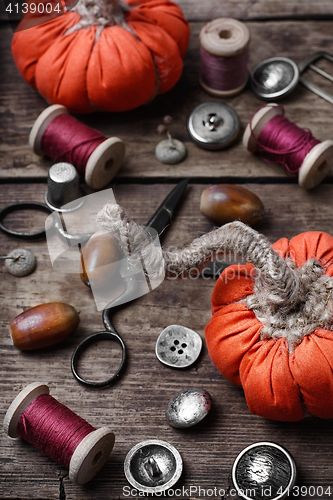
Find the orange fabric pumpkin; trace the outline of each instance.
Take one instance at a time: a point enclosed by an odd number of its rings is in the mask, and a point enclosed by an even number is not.
[[[322,298],[318,296],[317,307],[329,318],[311,332],[306,332],[307,324],[302,315],[297,317],[297,308],[284,315],[286,335],[280,332],[275,338],[274,331],[274,317],[269,317],[265,320],[270,323],[272,335],[263,335],[264,323],[257,318],[263,311],[256,312],[248,307],[247,302],[254,292],[256,270],[251,264],[228,266],[217,281],[212,296],[212,318],[206,328],[205,335],[210,356],[217,369],[230,381],[243,388],[248,406],[251,412],[270,419],[285,421],[298,421],[305,417],[307,412],[321,418],[333,418],[333,345],[331,293],[333,289],[333,280],[324,278],[333,276],[333,237],[321,232],[306,232],[289,240],[282,238],[271,247],[285,260],[294,262],[297,270],[311,268],[311,259],[315,259],[315,271],[322,281],[326,279]],[[291,346],[286,337],[289,325],[301,326],[303,319],[305,324],[303,335]],[[316,280],[314,273],[308,281],[309,291],[314,288]],[[314,316],[316,307],[312,307]]]
[[[17,66],[23,78],[49,102],[65,105],[71,112],[84,113],[100,110],[115,112],[130,110],[143,104],[150,100],[156,95],[170,90],[180,78],[183,66],[183,60],[189,40],[189,26],[178,6],[169,0],[128,0],[126,5],[123,0],[80,0],[73,9],[58,17],[27,13],[19,25],[13,38],[12,51]]]

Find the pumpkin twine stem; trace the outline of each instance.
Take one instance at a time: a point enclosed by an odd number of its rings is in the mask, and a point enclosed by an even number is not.
[[[124,0],[79,0],[77,4],[71,9],[71,12],[77,12],[81,17],[80,21],[66,32],[66,35],[83,28],[88,28],[94,25],[98,27],[96,35],[96,39],[98,38],[102,30],[107,26],[111,26],[118,25],[124,28],[133,34],[134,34],[127,24],[125,19],[126,13],[130,11],[130,8]]]
[[[315,259],[311,259],[298,269],[291,259],[284,260],[272,247],[267,238],[242,222],[235,221],[203,235],[184,248],[170,251],[163,250],[165,277],[169,279],[190,276],[193,271],[201,270],[206,262],[230,253],[240,256],[255,266],[254,287],[254,293],[241,300],[249,309],[253,310],[264,326],[261,332],[261,338],[272,337],[270,338],[286,337],[290,350],[306,335],[318,328],[332,329],[333,305],[332,291],[333,287],[333,279],[325,274],[323,266]],[[135,267],[138,263],[138,255],[143,258],[150,276],[160,274],[161,260],[160,249],[153,246],[149,237],[143,228],[130,219],[123,208],[116,204],[107,203],[97,216],[97,222],[100,227],[112,233],[124,253]],[[132,254],[128,254],[128,244],[131,240]]]

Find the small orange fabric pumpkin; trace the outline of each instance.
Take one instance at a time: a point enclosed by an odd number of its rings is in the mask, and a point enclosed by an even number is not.
[[[212,318],[204,331],[210,356],[217,369],[230,381],[243,388],[248,406],[251,412],[267,418],[282,421],[299,421],[309,413],[321,418],[333,418],[333,334],[332,330],[333,308],[332,304],[333,282],[333,238],[324,232],[306,232],[288,240],[284,237],[271,246],[283,259],[297,278],[293,284],[290,276],[286,278],[287,302],[293,301],[291,308],[281,301],[281,305],[269,306],[265,303],[266,285],[266,278],[258,276],[258,270],[252,264],[228,266],[215,285],[212,296]],[[264,249],[262,257],[268,261],[272,256]],[[275,270],[276,280],[281,278]],[[300,287],[293,293],[295,286]],[[253,247],[258,243],[253,240]]]
[[[84,113],[100,110],[115,112],[130,110],[144,104],[155,96],[171,89],[180,78],[183,66],[183,60],[189,40],[189,26],[179,6],[168,0],[119,0],[80,0],[71,10],[58,17],[27,13],[18,26],[12,42],[12,52],[17,66],[23,78],[49,102],[53,104],[57,103],[66,106],[71,112]]]

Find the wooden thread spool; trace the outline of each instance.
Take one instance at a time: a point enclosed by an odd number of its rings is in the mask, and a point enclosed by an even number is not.
[[[94,189],[100,189],[104,187],[114,178],[123,162],[125,153],[125,145],[119,138],[115,137],[107,138],[100,144],[96,148],[89,157],[85,167],[84,177],[87,185]],[[51,122],[60,115],[69,115],[67,108],[61,105],[56,104],[50,106],[43,111],[36,120],[30,133],[29,140],[29,145],[35,154],[43,157],[42,144],[43,135]],[[70,117],[80,125],[82,124],[73,117]]]
[[[237,20],[230,18],[219,18],[205,25],[202,29],[199,36],[201,45],[201,67],[200,84],[207,92],[215,96],[221,97],[229,97],[240,93],[244,88],[248,80],[248,71],[247,67],[248,57],[248,48],[250,40],[250,34],[248,28],[242,23]]]
[[[86,483],[92,479],[105,463],[111,453],[114,443],[115,437],[108,427],[102,427],[91,432],[83,438],[76,448],[70,460],[69,469],[69,479],[76,484],[81,485]],[[30,384],[18,394],[10,406],[4,418],[4,430],[10,437],[15,438],[20,437],[17,431],[19,421],[21,416],[30,405],[40,396],[44,394],[49,394],[49,390],[48,386],[40,382],[35,382]],[[73,416],[78,417],[73,411]]]
[[[300,186],[308,190],[313,188],[322,182],[333,166],[333,140],[326,140],[318,144],[306,155],[298,172],[298,182]],[[249,152],[253,153],[258,151],[258,146],[257,141],[266,124],[274,117],[278,115],[284,115],[284,108],[276,103],[270,103],[259,109],[253,116],[246,128],[243,138],[243,144]]]

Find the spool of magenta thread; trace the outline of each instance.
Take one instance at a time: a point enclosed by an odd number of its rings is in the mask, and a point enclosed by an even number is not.
[[[270,103],[262,107],[254,113],[247,126],[243,138],[243,143],[249,152],[253,153],[258,151],[265,161],[272,163],[280,163],[290,172],[298,175],[298,181],[300,186],[308,190],[320,184],[330,171],[333,165],[333,140],[326,140],[322,142],[314,137],[309,129],[303,129],[299,127],[284,116],[285,112],[283,106],[274,103]]]
[[[250,34],[246,25],[237,20],[230,18],[218,18],[204,26],[200,33],[200,42],[201,46],[200,53],[200,83],[205,90],[214,96],[223,97],[229,97],[240,93],[244,88],[248,79],[248,61]]]
[[[30,133],[29,144],[34,153],[40,156],[48,156],[56,162],[66,162],[74,165],[78,172],[85,180],[86,184],[94,189],[100,189],[104,187],[114,178],[123,162],[125,153],[125,145],[118,137],[107,138],[97,130],[87,126],[70,115],[66,107],[56,104],[45,109],[39,116],[35,122]]]
[[[70,480],[77,484],[81,485],[91,480],[106,462],[113,448],[115,437],[109,428],[105,427],[96,429],[68,408],[49,395],[49,387],[41,382],[33,382],[21,391],[11,404],[4,418],[4,430],[12,438],[21,437],[36,447],[45,454],[68,469]]]

